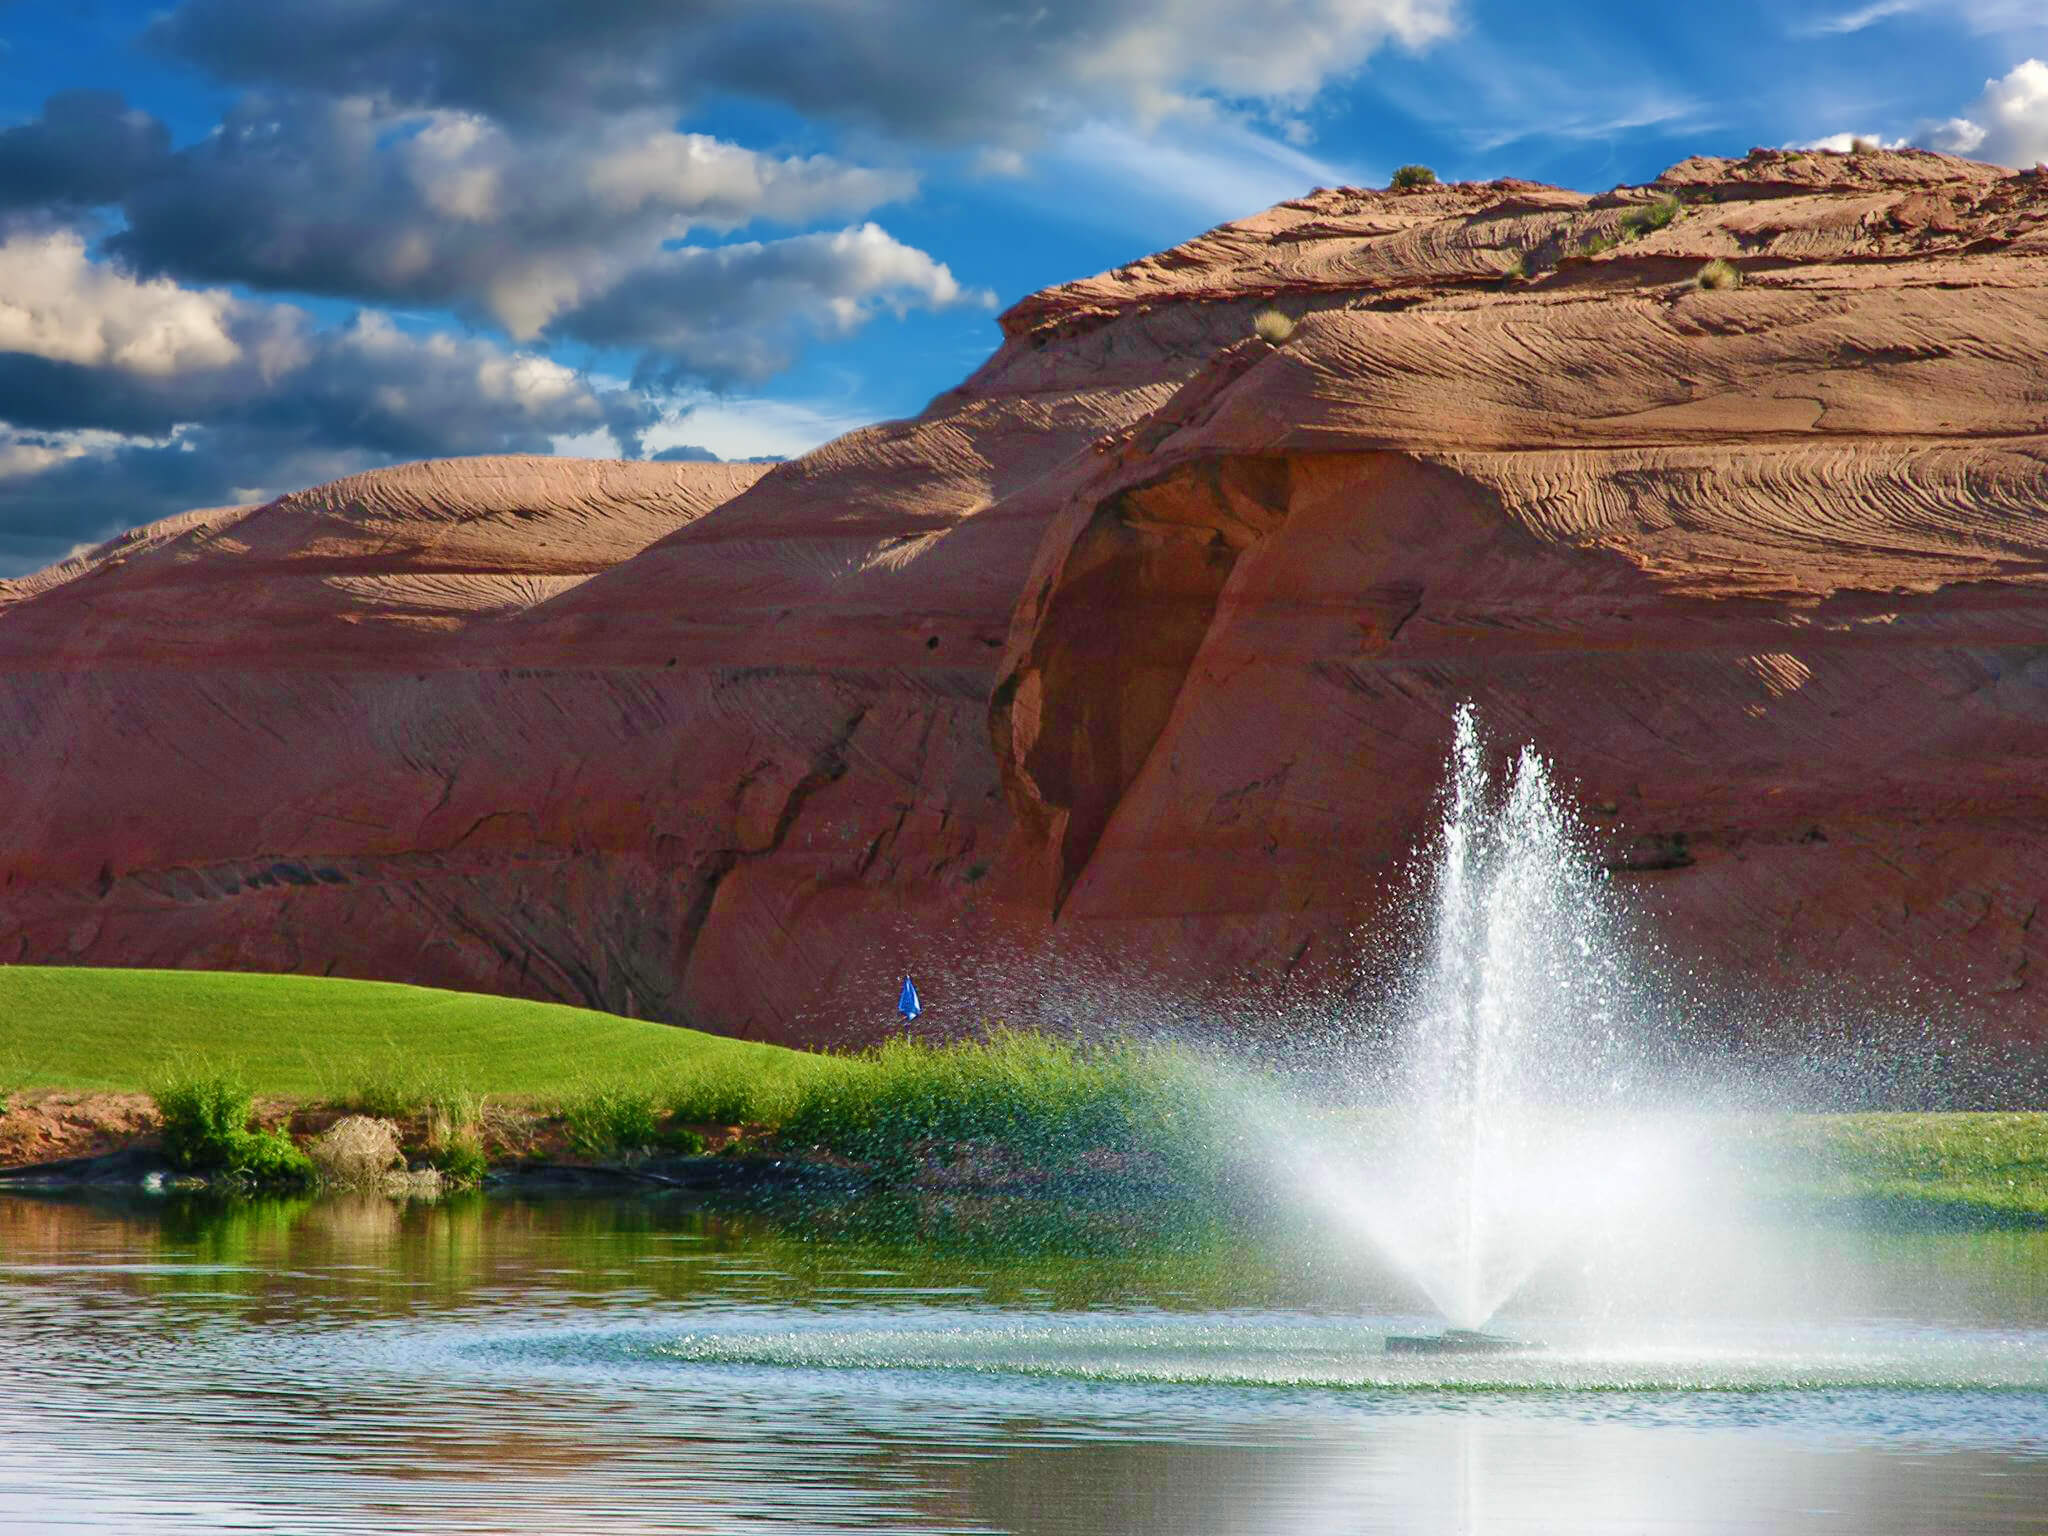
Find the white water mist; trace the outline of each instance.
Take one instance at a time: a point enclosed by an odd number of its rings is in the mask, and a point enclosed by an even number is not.
[[[1405,997],[1393,1165],[1383,1187],[1364,1200],[1373,1234],[1453,1325],[1476,1327],[1486,1322],[1561,1245],[1625,1236],[1630,1219],[1671,1194],[1671,1149],[1627,1109],[1634,1071],[1645,1055],[1624,922],[1607,878],[1539,754],[1526,746],[1496,775],[1474,712],[1466,705],[1457,712],[1442,821],[1425,887],[1427,944]]]

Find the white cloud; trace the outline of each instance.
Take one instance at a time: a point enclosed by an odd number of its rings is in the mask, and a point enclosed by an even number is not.
[[[650,453],[685,444],[697,445],[727,459],[770,457],[793,458],[871,422],[875,417],[838,402],[736,397],[707,397],[664,418],[646,432],[644,441]]]
[[[1794,26],[1795,36],[1836,36],[1860,32],[1894,18],[1924,13],[1937,13],[1943,20],[1958,19],[1975,32],[1992,36],[2048,33],[2048,15],[2038,0],[1871,0],[1863,6]]]
[[[28,478],[42,473],[66,462],[104,453],[125,445],[153,441],[100,430],[80,430],[43,433],[21,431],[0,422],[0,481]],[[160,446],[164,440],[155,440],[155,445]]]
[[[835,231],[821,231],[770,242],[747,242],[666,250],[588,302],[555,317],[548,334],[601,346],[634,348],[643,351],[643,373],[663,377],[693,376],[727,382],[760,379],[785,367],[805,335],[846,336],[862,327],[879,310],[936,309],[965,304],[993,307],[993,294],[962,287],[945,264],[870,223]]]
[[[249,499],[249,488],[303,485],[392,461],[487,452],[542,452],[560,439],[601,432],[628,453],[656,413],[648,399],[627,387],[603,387],[552,359],[453,331],[413,333],[377,311],[362,311],[347,325],[323,327],[298,307],[186,289],[164,280],[140,282],[90,257],[74,232],[17,232],[0,246],[0,569],[27,569],[59,557],[71,546],[185,508]]]
[[[537,335],[556,314],[603,294],[694,230],[728,232],[759,220],[795,225],[861,213],[915,194],[916,176],[816,156],[776,157],[703,135],[674,132],[657,113],[602,116],[549,135],[521,134],[474,112],[440,108],[399,110],[367,97],[285,97],[241,101],[216,132],[137,179],[122,204],[130,223],[111,246],[146,271],[392,304],[450,305],[487,318],[521,341]]]
[[[1875,2],[1851,11],[1798,24],[1793,29],[1797,36],[1834,36],[1859,32],[1892,17],[1912,12],[1922,7],[1923,0],[1875,0]]]
[[[1411,74],[1391,70],[1376,81],[1380,91],[1394,106],[1487,157],[1511,144],[1557,140],[1603,140],[1654,127],[1668,134],[1710,126],[1712,107],[1693,94],[1696,74],[1666,79],[1673,64],[1669,56],[1646,47],[1640,33],[1599,25],[1595,19],[1560,10],[1545,23],[1551,41],[1541,56],[1501,37],[1477,31],[1440,56],[1431,71]]]
[[[1044,83],[1098,103],[1122,102],[1143,122],[1185,107],[1190,94],[1284,105],[1305,105],[1331,80],[1349,75],[1389,41],[1420,48],[1453,32],[1456,6],[1449,0],[1270,0],[1255,6],[1236,0],[1167,0],[1161,3],[1101,7],[1094,28],[1081,31],[1069,56],[1067,80]]]
[[[1931,138],[1936,147],[2009,166],[2026,167],[2048,160],[2048,63],[2031,57],[1998,79],[1986,80],[1985,90],[1965,116],[1952,119],[1935,129]]]
[[[1887,140],[1876,134],[1844,131],[1785,146],[1786,148],[1810,151],[1822,151],[1846,154],[1860,146],[1882,149],[1897,149],[1907,147],[1909,141],[1902,138]]]
[[[140,281],[90,260],[81,236],[70,230],[15,234],[0,245],[0,350],[60,362],[156,377],[231,364],[240,357],[240,347],[229,333],[228,321],[235,302],[226,292],[187,290],[167,280]]]
[[[1081,186],[1103,211],[1126,217],[1149,204],[1151,209],[1190,213],[1215,223],[1240,218],[1319,186],[1348,185],[1361,179],[1358,173],[1261,134],[1243,121],[1217,115],[1179,124],[1174,134],[1153,136],[1114,122],[1096,121],[1078,127],[1058,139],[1047,179],[1066,196]]]

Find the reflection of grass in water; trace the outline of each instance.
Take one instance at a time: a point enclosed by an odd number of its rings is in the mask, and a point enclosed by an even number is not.
[[[225,1273],[108,1272],[94,1283],[145,1295],[183,1295],[194,1310],[288,1322],[346,1305],[368,1316],[414,1316],[513,1294],[596,1307],[615,1295],[686,1306],[715,1301],[800,1305],[886,1299],[892,1290],[971,1288],[946,1304],[1073,1308],[1143,1303],[1172,1310],[1275,1309],[1403,1310],[1410,1298],[1370,1256],[1308,1225],[1249,1234],[1237,1221],[1161,1220],[1157,1207],[931,1196],[719,1210],[673,1196],[522,1199],[474,1196],[400,1207],[373,1197],[222,1202],[197,1196],[60,1202],[0,1196],[0,1245],[14,1261],[69,1263],[79,1252],[164,1265],[226,1266]],[[1869,1234],[1844,1251],[1880,1269],[1947,1275],[1945,1296],[1970,1296],[1969,1315],[2015,1319],[2041,1317],[2040,1275],[2048,1265],[2048,1232]]]
[[[1156,1211],[1024,1199],[872,1198],[826,1206],[796,1203],[721,1209],[667,1197],[456,1198],[402,1206],[375,1196],[226,1200],[200,1194],[34,1203],[49,1253],[122,1252],[166,1266],[191,1265],[199,1272],[139,1271],[109,1275],[106,1283],[237,1312],[256,1307],[285,1321],[298,1306],[329,1310],[341,1294],[379,1313],[408,1313],[511,1288],[567,1291],[594,1299],[613,1292],[645,1293],[676,1303],[731,1296],[737,1284],[751,1299],[804,1304],[863,1288],[977,1288],[980,1300],[998,1304],[1080,1306],[1138,1298],[1172,1297],[1175,1305],[1239,1306],[1248,1300],[1297,1301],[1327,1293],[1333,1272],[1288,1243],[1247,1246],[1242,1228],[1194,1219],[1161,1222]],[[740,1283],[722,1272],[734,1264],[750,1272]],[[11,1203],[0,1195],[0,1236]]]

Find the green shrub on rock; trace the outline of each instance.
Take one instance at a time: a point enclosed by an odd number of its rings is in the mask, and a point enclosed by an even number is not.
[[[1436,185],[1439,181],[1436,173],[1429,167],[1418,164],[1406,164],[1394,171],[1391,183],[1393,189],[1403,191]]]
[[[1648,203],[1630,208],[1622,217],[1620,226],[1624,239],[1637,239],[1668,226],[1679,216],[1682,208],[1677,198],[1665,193]]]

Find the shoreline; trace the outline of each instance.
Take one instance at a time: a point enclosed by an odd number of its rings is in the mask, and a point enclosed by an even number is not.
[[[445,1177],[422,1151],[430,1135],[425,1117],[367,1117],[333,1104],[259,1100],[253,1121],[261,1131],[282,1131],[304,1150],[346,1119],[381,1126],[410,1153],[360,1178],[323,1178],[303,1195],[366,1193],[404,1201],[477,1193],[489,1196],[664,1195],[759,1201],[801,1196],[829,1203],[873,1197],[1017,1198],[1159,1209],[1214,1201],[1220,1191],[1189,1188],[1158,1169],[1098,1149],[1078,1148],[1049,1166],[997,1141],[924,1143],[907,1158],[863,1164],[818,1148],[791,1147],[768,1126],[684,1126],[684,1143],[596,1155],[573,1148],[564,1116],[521,1105],[492,1104],[481,1115],[485,1159],[474,1178]],[[2001,1198],[1987,1193],[1982,1170],[1958,1167],[1906,1169],[1870,1156],[1873,1115],[1814,1113],[1782,1115],[1751,1131],[1803,1160],[1760,1179],[1751,1197],[1785,1218],[1920,1231],[2048,1231],[2048,1115],[1982,1111],[1889,1115],[1879,1129],[1919,1158],[1959,1131],[1985,1138],[2014,1132],[2041,1145]],[[194,1173],[172,1163],[148,1095],[45,1091],[15,1096],[0,1117],[0,1196],[197,1196],[235,1201],[272,1195],[230,1173]]]
[[[1165,1201],[1174,1192],[1163,1179],[1085,1149],[1068,1168],[1032,1166],[994,1147],[931,1148],[907,1165],[860,1164],[818,1149],[787,1149],[767,1126],[705,1124],[678,1128],[703,1151],[649,1148],[602,1158],[576,1152],[563,1115],[512,1105],[488,1105],[480,1116],[487,1159],[479,1178],[447,1178],[420,1154],[430,1130],[427,1116],[367,1117],[342,1106],[258,1100],[254,1122],[260,1131],[285,1131],[302,1150],[345,1119],[368,1119],[391,1128],[395,1140],[414,1149],[409,1165],[359,1179],[321,1179],[312,1193],[383,1193],[402,1200],[465,1193],[674,1192],[745,1197],[808,1193],[831,1199],[882,1193],[1098,1197],[1108,1191]],[[275,1191],[249,1186],[233,1174],[181,1169],[170,1158],[148,1094],[75,1094],[50,1090],[17,1099],[0,1118],[0,1193],[201,1193],[227,1198],[261,1198]],[[22,1151],[39,1143],[59,1156],[23,1157]],[[42,1138],[23,1134],[28,1121],[41,1121]]]

